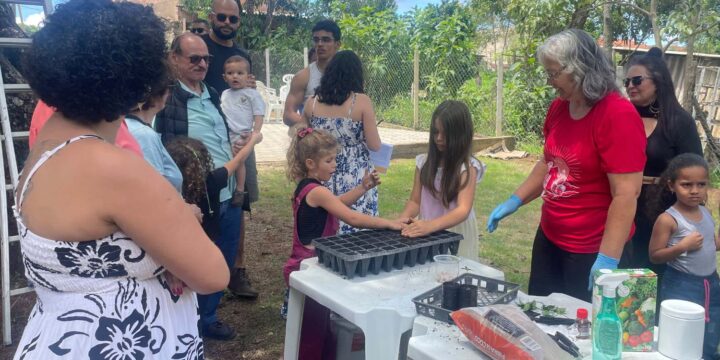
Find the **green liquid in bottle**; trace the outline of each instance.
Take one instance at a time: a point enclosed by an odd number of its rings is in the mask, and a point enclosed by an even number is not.
[[[620,360],[622,355],[622,329],[620,320],[616,312],[616,303],[615,298],[612,298],[603,296],[601,312],[598,314],[594,324],[592,338],[593,347],[592,360]]]

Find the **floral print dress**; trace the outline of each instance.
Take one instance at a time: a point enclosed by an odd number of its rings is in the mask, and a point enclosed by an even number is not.
[[[45,238],[34,233],[24,225],[20,212],[25,193],[24,189],[14,210],[21,237],[20,241],[26,277],[37,292],[37,301],[31,313],[15,354],[15,359],[97,359],[118,360],[141,359],[203,359],[203,341],[199,336],[199,319],[196,296],[193,291],[185,291],[179,297],[172,294],[163,274],[165,270],[131,239],[119,231],[101,239],[79,242],[63,242]],[[26,184],[42,164],[65,146],[76,141],[88,138],[99,139],[95,136],[87,135],[74,138],[43,154],[29,174]]]
[[[364,133],[363,121],[353,121],[351,117],[357,94],[353,93],[351,105],[347,117],[321,117],[314,114],[315,103],[318,98],[314,98],[310,122],[312,128],[326,130],[335,137],[340,145],[336,159],[337,165],[336,170],[331,179],[323,184],[331,190],[336,196],[348,192],[361,183],[366,171],[372,171],[374,166],[370,163],[369,152]],[[373,188],[360,197],[351,207],[354,210],[373,216],[378,216],[378,195],[377,188]],[[340,225],[339,234],[345,234],[359,230],[341,221]]]

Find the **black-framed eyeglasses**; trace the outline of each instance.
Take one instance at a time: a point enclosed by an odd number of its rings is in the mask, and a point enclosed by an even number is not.
[[[231,24],[235,24],[239,22],[239,17],[234,15],[228,15],[220,13],[214,15],[219,22],[224,22],[228,19]]]
[[[566,68],[566,66],[562,66],[559,70],[553,72],[547,71],[546,72],[546,76],[548,80],[553,80],[557,78]]]
[[[212,55],[192,55],[188,56],[182,55],[189,59],[190,63],[194,65],[198,65],[202,59],[203,60],[204,60],[206,64],[209,64],[212,58]]]
[[[625,78],[623,81],[624,87],[627,87],[632,83],[633,86],[637,86],[641,85],[644,80],[647,79],[651,79],[650,77],[640,76],[633,76],[635,77]]]
[[[314,44],[323,43],[331,43],[335,41],[335,39],[331,37],[327,36],[322,36],[324,37],[312,37],[312,41]]]
[[[192,28],[189,30],[193,33],[198,34],[204,34],[205,32],[205,28]]]

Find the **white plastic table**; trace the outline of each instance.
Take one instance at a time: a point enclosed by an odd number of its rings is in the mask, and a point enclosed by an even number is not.
[[[363,330],[365,337],[365,353],[366,359],[378,360],[398,358],[402,333],[412,329],[416,313],[412,298],[439,285],[433,278],[432,262],[396,270],[347,279],[318,264],[317,258],[303,260],[300,270],[291,273],[289,282],[290,292],[285,338],[284,360],[297,359],[305,296],[309,296],[316,301],[354,324]],[[462,259],[460,265],[462,273],[468,272],[487,277],[504,280],[504,273],[498,270],[467,259]]]
[[[413,331],[408,346],[408,360],[443,360],[447,359],[460,360],[491,359],[478,350],[474,346],[460,331],[456,326],[422,316],[417,316],[414,322]],[[525,302],[533,300],[539,301],[546,305],[554,305],[563,307],[567,309],[567,314],[575,314],[577,309],[581,307],[591,311],[591,304],[564,294],[554,293],[545,297],[530,296],[519,293],[518,300]],[[639,360],[652,359],[663,360],[668,358],[656,352],[646,353],[640,353],[624,352],[622,356],[623,360]],[[591,340],[577,340],[576,342],[584,359],[591,360]],[[547,332],[561,331],[569,335],[565,326],[547,326],[540,324],[541,328]]]

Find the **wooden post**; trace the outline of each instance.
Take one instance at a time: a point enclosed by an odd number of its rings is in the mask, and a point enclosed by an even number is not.
[[[497,78],[496,83],[496,110],[495,133],[496,136],[502,136],[503,110],[503,89],[504,67],[503,57],[502,54],[497,54],[496,65]]]
[[[412,93],[413,111],[414,120],[413,123],[413,129],[419,129],[419,85],[419,52],[416,46],[414,50],[413,69],[413,81],[411,95]]]
[[[270,67],[270,60],[269,62],[270,56],[270,51],[267,47],[264,52],[265,54],[265,60],[266,80],[266,87],[271,87],[270,80],[270,76],[271,72]]]

